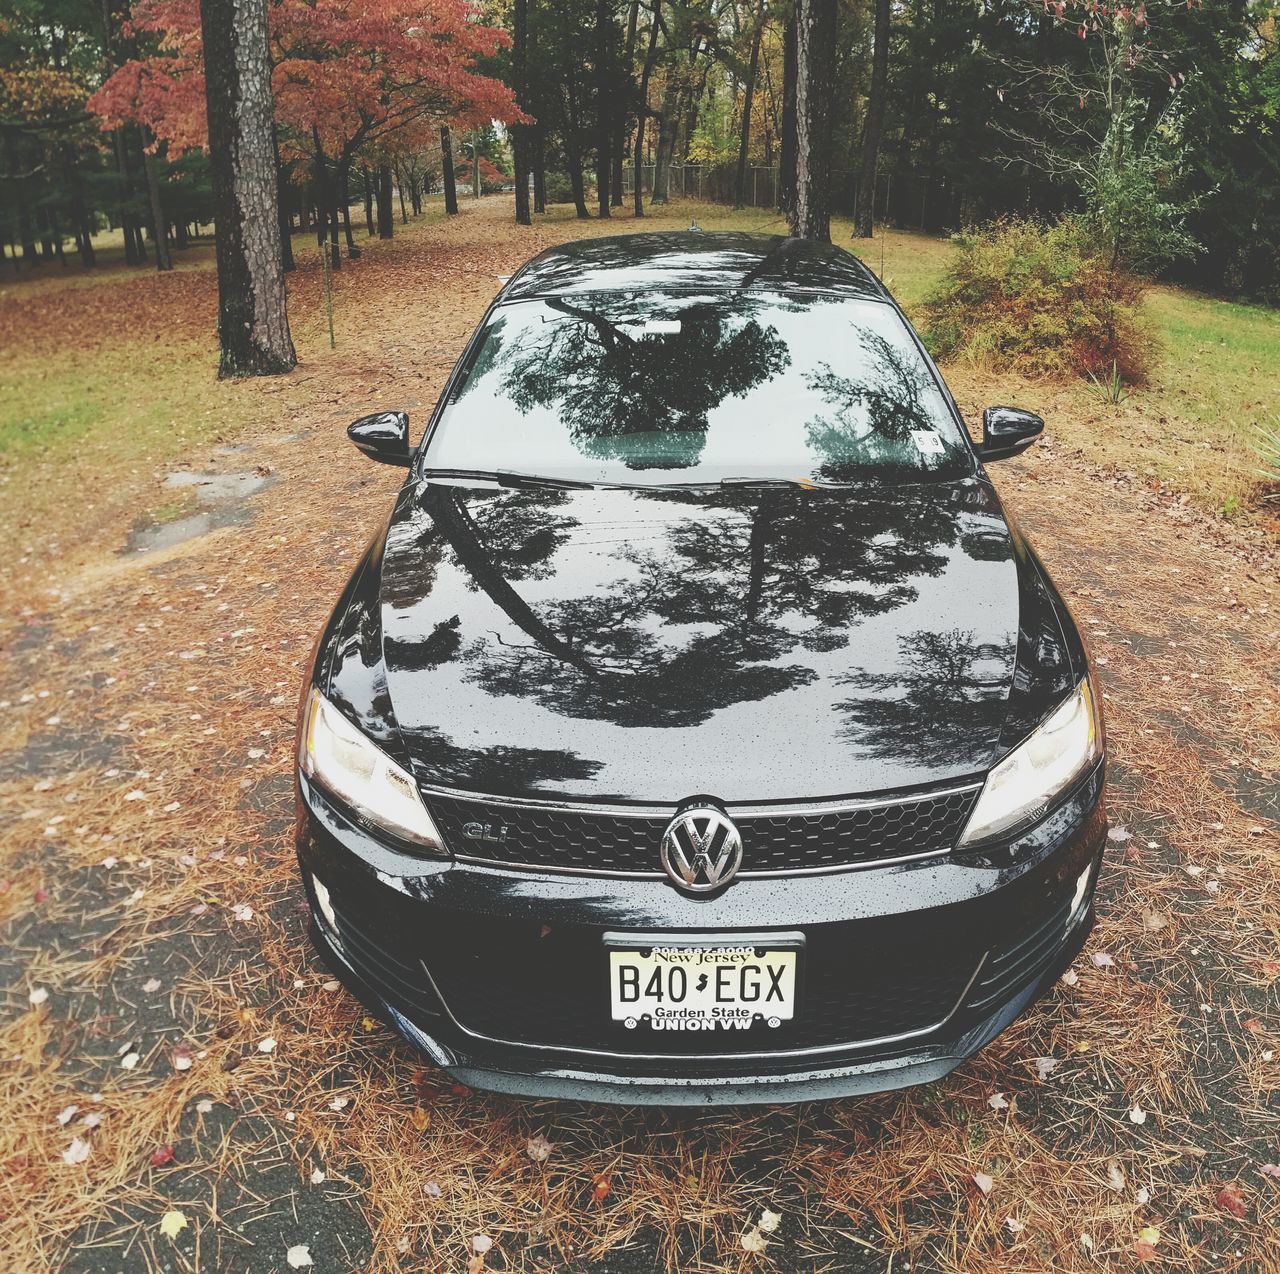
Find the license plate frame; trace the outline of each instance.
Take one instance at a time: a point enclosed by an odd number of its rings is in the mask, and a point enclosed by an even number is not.
[[[669,1030],[701,1030],[709,1041],[743,1033],[759,1038],[798,1020],[802,1008],[806,942],[801,931],[766,931],[711,933],[608,932],[603,935],[603,999],[610,1023],[651,1036]],[[616,956],[639,955],[657,950],[738,952],[750,948],[752,961],[774,954],[789,956],[791,993],[790,1014],[756,1012],[746,1001],[734,1000],[726,1008],[749,1011],[752,1015],[746,1027],[735,1029],[735,1022],[744,1020],[738,1012],[722,1019],[699,1013],[697,1021],[712,1024],[690,1027],[688,1015],[663,1018],[664,1026],[655,1029],[653,1016],[644,1012],[622,1016],[614,997]],[[703,967],[707,969],[727,966],[717,961]],[[686,1025],[664,1025],[678,1020]],[[699,963],[691,961],[687,967],[697,968]],[[677,1008],[691,1007],[687,1001]],[[717,1029],[723,1019],[725,1029]]]

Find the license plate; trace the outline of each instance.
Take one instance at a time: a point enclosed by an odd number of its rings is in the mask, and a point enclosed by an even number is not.
[[[771,935],[771,945],[727,939],[654,943],[620,942],[610,934],[607,943],[611,1019],[630,1029],[722,1032],[778,1027],[795,1016],[801,943],[795,939],[784,945]]]

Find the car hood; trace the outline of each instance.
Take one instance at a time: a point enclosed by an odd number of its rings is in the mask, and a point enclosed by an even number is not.
[[[353,583],[333,645],[333,693],[363,725],[408,761],[421,783],[499,795],[674,803],[696,795],[750,803],[894,791],[977,776],[1029,729],[1074,677],[1064,609],[987,483],[972,481],[882,490],[501,490],[410,482],[402,489],[385,536]]]

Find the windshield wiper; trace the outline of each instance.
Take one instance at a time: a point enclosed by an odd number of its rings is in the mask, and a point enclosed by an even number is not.
[[[839,488],[846,484],[834,483],[799,477],[790,478],[784,477],[728,477],[720,480],[718,485],[724,488],[757,488],[792,487],[802,489],[818,490]]]
[[[422,477],[427,480],[434,478],[454,478],[475,479],[494,482],[504,487],[517,488],[595,489],[597,484],[587,481],[498,470],[488,470],[457,468],[430,468],[422,471]]]

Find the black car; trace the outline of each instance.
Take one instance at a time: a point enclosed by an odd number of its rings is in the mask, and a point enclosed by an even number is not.
[[[773,1103],[890,1089],[941,1077],[999,1033],[1056,978],[1085,942],[1106,828],[1102,726],[1083,642],[1044,568],[1007,516],[982,466],[1027,448],[1043,423],[1023,410],[989,408],[975,448],[933,363],[887,290],[855,258],[831,246],[780,237],[685,232],[594,239],[542,252],[506,283],[463,353],[415,450],[402,412],[366,416],[348,431],[365,454],[409,469],[386,528],[364,554],[318,643],[298,735],[298,852],[320,952],[353,991],[439,1066],[467,1085],[518,1094],[661,1104]]]

